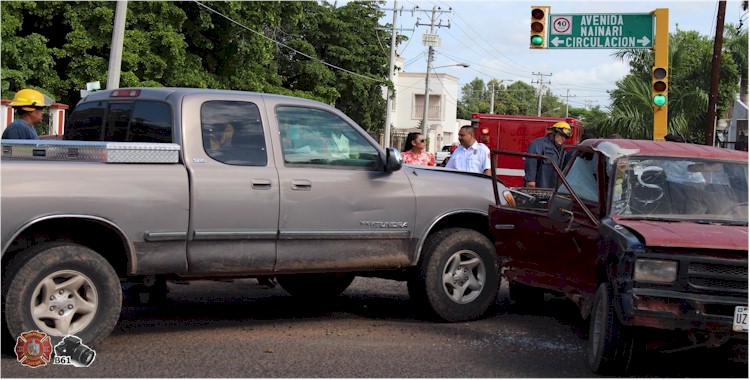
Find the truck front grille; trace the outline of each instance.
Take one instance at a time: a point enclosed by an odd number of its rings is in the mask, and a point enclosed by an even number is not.
[[[703,290],[722,291],[726,291],[734,293],[748,293],[748,270],[747,265],[738,265],[695,262],[691,262],[689,266],[689,276],[688,280],[691,287]]]

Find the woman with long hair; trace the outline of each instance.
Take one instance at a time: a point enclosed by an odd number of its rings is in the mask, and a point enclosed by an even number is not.
[[[404,151],[402,152],[403,162],[406,164],[429,166],[435,166],[436,164],[434,153],[425,152],[426,144],[426,139],[421,133],[415,132],[411,132],[407,137],[405,144]]]

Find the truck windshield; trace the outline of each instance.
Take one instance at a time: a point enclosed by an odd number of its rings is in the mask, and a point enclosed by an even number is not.
[[[631,156],[619,160],[616,165],[615,182],[612,194],[612,215],[662,218],[671,218],[684,220],[741,222],[748,223],[748,165],[743,162],[731,162],[694,158],[673,158],[635,157]]]

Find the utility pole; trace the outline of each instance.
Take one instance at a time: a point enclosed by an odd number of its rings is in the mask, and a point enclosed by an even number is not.
[[[490,114],[494,114],[494,103],[495,91],[494,82],[492,82],[491,100],[490,105]],[[498,84],[502,84],[505,81],[510,81],[510,79],[500,79]]]
[[[539,80],[535,83],[532,79],[532,84],[537,83],[539,84],[538,101],[537,116],[541,116],[542,100],[544,83],[543,76],[551,76],[552,74],[553,73],[548,74],[544,74],[540,72],[541,73],[532,73],[532,75],[539,75]],[[547,80],[546,84],[551,84],[551,82]]]
[[[127,10],[127,0],[118,0],[116,6],[116,10],[112,37],[107,84],[106,89],[115,89],[119,88],[120,74],[125,25]]]
[[[494,95],[495,91],[494,82],[493,80],[491,83],[491,86],[492,84],[491,91],[490,111],[489,113],[491,114],[494,114]]]
[[[396,35],[397,13],[397,0],[394,0],[394,2],[392,32],[390,57],[389,70],[389,82],[394,85],[394,90],[389,89],[386,101],[386,117],[384,129],[384,142],[383,147],[386,148],[390,146],[391,142],[391,136],[390,132],[391,128],[392,98],[395,97],[395,82],[394,84],[395,75],[394,71],[395,67],[396,45]]]
[[[569,115],[569,98],[571,97],[575,97],[575,95],[571,95],[569,94],[570,90],[568,89],[566,89],[566,95],[564,95],[565,99],[566,108],[565,117],[567,118]]]
[[[442,19],[438,25],[435,25],[436,13],[448,13],[452,10],[445,11],[441,10],[437,7],[433,7],[432,11],[430,27],[430,33],[423,35],[423,44],[428,45],[428,53],[427,68],[425,82],[424,109],[422,121],[422,134],[428,139],[428,128],[427,124],[429,104],[429,78],[432,67],[432,61],[434,54],[433,46],[439,45],[439,38],[434,32],[435,27],[442,27],[446,26],[450,29],[450,24],[446,25],[442,25]],[[415,26],[425,26],[429,24],[420,24],[418,20]],[[427,148],[429,152],[429,144]],[[415,9],[419,11],[423,10]],[[424,12],[429,12],[425,10]]]
[[[726,1],[719,1],[714,45],[714,49],[712,61],[711,78],[709,94],[709,99],[707,121],[704,144],[710,146],[714,145],[716,118],[716,109],[718,101],[718,85],[720,76],[721,54],[723,39],[723,35]]]

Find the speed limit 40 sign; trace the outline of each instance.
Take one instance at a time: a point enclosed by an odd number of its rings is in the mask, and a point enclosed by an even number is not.
[[[560,35],[572,35],[572,16],[553,16],[552,21],[552,33]]]

